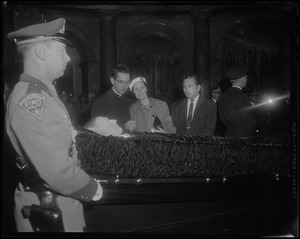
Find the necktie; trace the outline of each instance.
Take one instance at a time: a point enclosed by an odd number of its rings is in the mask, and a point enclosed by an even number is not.
[[[194,100],[192,99],[190,104],[189,109],[187,121],[187,135],[189,132],[190,128],[192,119],[193,109],[193,102]]]

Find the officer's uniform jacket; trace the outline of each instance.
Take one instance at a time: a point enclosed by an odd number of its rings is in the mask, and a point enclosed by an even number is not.
[[[225,135],[223,136],[227,137],[231,136],[236,137],[244,137],[251,136],[255,134],[256,124],[257,123],[256,118],[254,114],[253,107],[250,103],[249,97],[244,93],[243,93],[241,89],[235,87],[231,87],[228,91],[224,92],[220,97],[218,102],[219,106],[218,108],[221,119],[226,128]]]
[[[58,204],[62,212],[65,231],[83,231],[84,219],[82,205],[79,201],[91,201],[97,190],[97,182],[85,172],[80,167],[75,145],[75,140],[76,132],[73,127],[66,109],[58,97],[55,89],[51,82],[39,80],[23,73],[10,96],[7,106],[6,123],[6,130],[16,152],[21,156],[30,161],[40,176],[44,181],[46,186],[50,191],[58,193]],[[23,186],[21,182],[15,192],[16,210],[14,212],[18,214],[24,205],[39,204],[38,198],[34,193],[23,190]],[[17,219],[17,225],[18,229],[28,230],[28,219],[20,220]]]

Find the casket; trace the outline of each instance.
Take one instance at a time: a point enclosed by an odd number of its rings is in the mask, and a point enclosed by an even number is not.
[[[87,173],[100,180],[104,190],[102,199],[96,203],[85,204],[88,230],[99,232],[128,232],[175,233],[180,232],[218,234],[235,234],[242,235],[252,233],[272,235],[281,233],[291,219],[290,186],[290,148],[288,136],[268,137],[253,137],[237,138],[209,137],[156,133],[134,133],[117,136],[104,136],[86,129],[78,129],[76,143],[81,166]]]

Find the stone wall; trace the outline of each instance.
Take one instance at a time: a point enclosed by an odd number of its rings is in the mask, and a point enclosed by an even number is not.
[[[4,36],[13,29],[17,29],[23,26],[34,23],[41,22],[45,20],[49,21],[59,17],[64,17],[67,21],[66,31],[71,39],[75,43],[81,59],[87,64],[87,72],[83,72],[83,84],[86,84],[88,91],[97,91],[101,88],[100,69],[100,65],[105,63],[100,63],[100,38],[101,26],[97,10],[89,6],[89,10],[77,8],[65,8],[53,5],[49,6],[38,6],[16,5],[8,4],[4,9]],[[280,29],[284,29],[286,34],[274,40],[282,41],[285,36],[288,40],[291,29],[291,19],[292,13],[289,7],[283,8],[276,8],[276,4],[271,8],[258,6],[257,8],[250,7],[243,10],[239,10],[229,9],[225,4],[223,10],[220,5],[217,10],[212,11],[209,18],[210,40],[211,83],[212,87],[218,84],[223,77],[224,71],[224,55],[220,54],[220,47],[227,47],[222,45],[222,39],[227,36],[227,31],[231,29],[236,25],[246,19],[253,19],[260,18],[271,22]],[[137,12],[122,14],[121,10],[117,15],[115,29],[116,34],[117,56],[117,62],[123,61],[120,58],[121,47],[133,31],[148,24],[158,23],[169,27],[178,33],[186,46],[187,52],[185,53],[191,57],[184,60],[184,72],[193,73],[194,35],[194,25],[192,17],[187,12],[185,7],[182,12],[182,15],[146,14],[137,14]],[[11,43],[6,39],[4,39],[4,68],[15,64],[15,53]],[[282,52],[287,62],[290,56],[289,49],[289,41],[288,43],[282,47]],[[289,80],[290,73],[289,64],[286,64],[284,69],[285,81]],[[288,82],[281,85],[289,86]]]

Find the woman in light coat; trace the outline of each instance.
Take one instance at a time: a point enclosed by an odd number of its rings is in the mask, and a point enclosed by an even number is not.
[[[154,132],[175,133],[176,129],[172,121],[167,103],[163,101],[150,97],[148,97],[147,91],[148,91],[147,87],[147,83],[144,77],[138,77],[133,79],[129,87],[136,97],[138,101],[131,105],[129,109],[131,118],[131,120],[135,120],[137,125],[135,131],[140,132]]]

